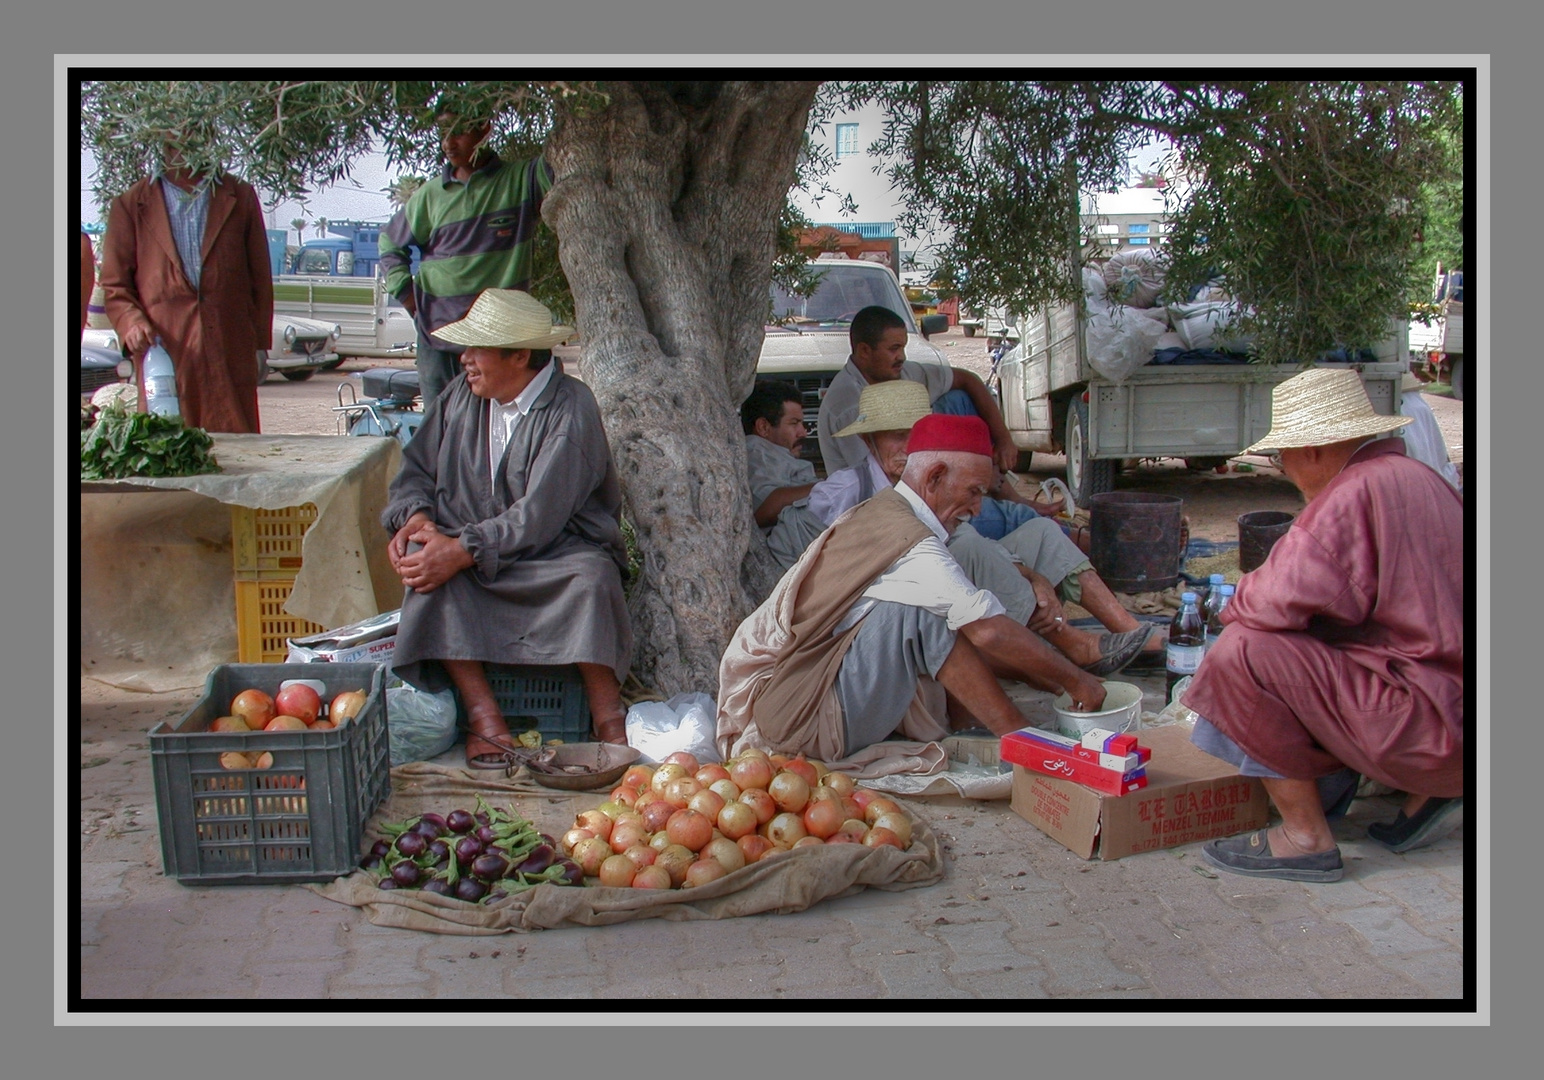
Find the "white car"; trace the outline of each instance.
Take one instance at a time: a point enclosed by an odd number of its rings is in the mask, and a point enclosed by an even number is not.
[[[303,317],[276,314],[272,320],[272,334],[267,362],[259,370],[259,382],[265,380],[270,372],[276,371],[291,381],[303,381],[310,378],[316,371],[336,369],[344,360],[337,350],[337,343],[342,329],[337,325]],[[99,348],[119,350],[117,334],[113,329],[85,329],[82,334],[82,344]]]
[[[947,315],[923,316],[920,329],[897,279],[887,266],[874,262],[822,257],[810,266],[821,277],[812,296],[799,297],[773,285],[771,291],[773,316],[781,322],[767,326],[756,370],[758,377],[780,379],[793,384],[802,394],[807,435],[802,451],[803,459],[819,464],[821,457],[815,432],[820,402],[835,375],[845,366],[850,352],[848,333],[852,319],[864,306],[885,306],[902,318],[908,331],[907,359],[949,365],[944,353],[922,336],[947,330]]]

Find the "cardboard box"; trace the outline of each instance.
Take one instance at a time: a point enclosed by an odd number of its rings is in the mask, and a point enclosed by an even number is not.
[[[1187,726],[1144,729],[1139,737],[1153,752],[1145,768],[1148,787],[1123,797],[1106,796],[1079,784],[1015,766],[1010,805],[1015,812],[1082,858],[1116,859],[1136,853],[1163,849],[1265,827],[1271,806],[1259,779],[1240,777],[1234,767],[1194,747]]]

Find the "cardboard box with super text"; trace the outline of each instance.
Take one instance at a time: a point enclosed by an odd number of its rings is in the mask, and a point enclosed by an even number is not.
[[[1082,785],[1014,766],[1011,806],[1015,812],[1082,858],[1116,859],[1136,853],[1163,849],[1265,827],[1270,804],[1260,781],[1240,776],[1235,768],[1191,745],[1188,727],[1177,725],[1140,731],[1142,744],[1151,748],[1152,756],[1146,767],[1147,788],[1121,797],[1103,795]]]

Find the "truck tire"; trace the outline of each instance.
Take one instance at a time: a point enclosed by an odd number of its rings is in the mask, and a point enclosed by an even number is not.
[[[1451,358],[1451,372],[1450,377],[1453,397],[1457,400],[1463,401],[1465,389],[1464,384],[1464,357],[1460,355]]]
[[[1088,419],[1088,406],[1078,394],[1068,402],[1064,445],[1067,459],[1066,470],[1067,486],[1078,506],[1085,506],[1092,495],[1114,490],[1114,460],[1093,460],[1089,458]]]
[[[349,358],[345,357],[340,357],[339,359],[327,363],[320,366],[317,370],[324,371],[330,371],[338,369]]]
[[[281,373],[286,380],[293,382],[302,382],[310,379],[315,373],[316,369],[305,368],[307,369],[290,369],[281,371]]]
[[[257,382],[261,384],[266,381],[271,371],[266,358],[258,360],[258,373]]]

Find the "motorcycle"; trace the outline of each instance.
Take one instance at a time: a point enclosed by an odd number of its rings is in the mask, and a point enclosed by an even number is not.
[[[338,385],[338,406],[331,410],[338,414],[339,433],[351,436],[379,436],[396,438],[405,448],[425,418],[419,398],[419,376],[415,369],[373,368],[361,373],[362,399],[356,392],[351,380]],[[344,389],[348,390],[349,401],[344,400]]]

